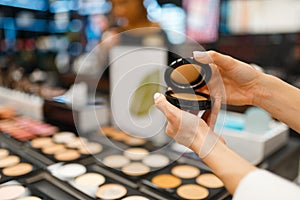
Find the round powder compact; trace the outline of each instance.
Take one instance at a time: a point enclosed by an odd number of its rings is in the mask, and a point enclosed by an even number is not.
[[[147,166],[141,163],[137,162],[133,162],[129,164],[123,167],[122,167],[121,171],[126,174],[130,176],[139,176],[144,175],[150,172],[150,168]]]
[[[150,200],[148,198],[141,196],[133,195],[135,196],[130,196],[120,199],[123,200]]]
[[[0,168],[8,167],[18,164],[20,161],[20,157],[19,157],[15,155],[10,155],[4,158],[0,159]]]
[[[103,175],[95,173],[87,173],[82,175],[81,175],[75,179],[75,183],[80,186],[90,187],[94,186],[98,186],[102,185],[105,181],[105,177]]]
[[[6,149],[0,148],[0,159],[7,157],[9,155],[9,151]]]
[[[146,165],[150,167],[156,168],[160,168],[164,167],[168,165],[170,161],[168,157],[164,155],[160,154],[152,154],[154,155],[149,155],[144,158],[142,162]]]
[[[182,182],[179,178],[170,174],[161,174],[152,178],[152,183],[158,187],[167,189],[168,188],[175,188],[179,186]]]
[[[85,143],[88,141],[86,138],[80,137],[76,137],[70,141],[66,143],[66,146],[69,148],[79,148]]]
[[[80,153],[76,150],[68,149],[70,150],[66,150],[62,152],[56,153],[55,152],[54,157],[56,160],[63,161],[70,161],[75,160],[79,158],[80,158]]]
[[[55,133],[57,134],[53,135],[53,141],[57,143],[67,143],[71,141],[76,137],[74,133],[72,132],[58,132],[60,133]]]
[[[130,161],[129,159],[122,155],[112,155],[105,157],[103,160],[103,164],[109,167],[114,168],[119,168],[123,167],[123,166],[128,164]]]
[[[203,174],[196,178],[196,182],[199,184],[208,188],[219,188],[224,186],[223,182],[216,176],[214,174],[208,173],[207,174]]]
[[[197,200],[206,198],[209,194],[209,191],[205,188],[195,184],[187,184],[179,187],[176,192],[178,196],[182,197],[181,198],[193,200]]]
[[[57,173],[57,175],[65,179],[71,179],[81,175],[85,173],[86,171],[86,167],[80,164],[74,163],[70,163],[72,164],[67,164],[62,166],[58,168]]]
[[[103,199],[112,200],[121,198],[126,195],[127,191],[127,189],[123,186],[119,184],[106,184],[100,187],[99,188],[96,194],[97,197]]]
[[[53,138],[47,137],[37,137],[39,138],[32,139],[30,143],[33,148],[43,148],[54,145],[55,144],[52,139]]]
[[[7,185],[5,186],[1,186],[0,189],[0,195],[1,199],[6,200],[10,200],[22,197],[24,194],[25,196],[26,189],[21,185]]]
[[[93,142],[87,142],[78,149],[81,154],[96,154],[101,152],[103,148],[103,146],[101,144]]]
[[[147,149],[141,148],[130,148],[124,151],[124,155],[128,158],[132,160],[140,160],[147,156],[148,154],[149,156],[149,151]]]
[[[52,144],[54,145],[44,147],[42,148],[42,152],[45,154],[54,154],[59,152],[63,152],[67,150],[63,144]]]
[[[178,177],[186,179],[189,179],[197,177],[200,173],[200,170],[196,167],[189,165],[180,165],[173,167],[171,171],[172,174]]]
[[[16,200],[43,200],[41,198],[34,196],[29,196],[27,197],[19,198]]]

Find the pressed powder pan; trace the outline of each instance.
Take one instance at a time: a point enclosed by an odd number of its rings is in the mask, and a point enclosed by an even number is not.
[[[200,63],[196,61],[192,58],[182,58],[175,61],[166,69],[165,74],[165,80],[168,86],[173,88],[165,93],[166,98],[169,102],[175,106],[184,110],[206,110],[211,108],[212,101],[209,95],[204,93],[196,92],[196,90],[205,86],[210,79],[212,74],[211,69],[209,65]]]

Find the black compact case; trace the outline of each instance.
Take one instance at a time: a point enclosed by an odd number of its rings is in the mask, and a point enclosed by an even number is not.
[[[206,110],[211,108],[213,101],[210,95],[203,93],[195,91],[205,86],[211,78],[212,72],[210,66],[207,64],[203,64],[196,61],[192,58],[181,58],[171,63],[169,67],[166,70],[164,76],[167,86],[173,90],[168,90],[165,94],[166,98],[170,103],[179,108],[185,110]]]

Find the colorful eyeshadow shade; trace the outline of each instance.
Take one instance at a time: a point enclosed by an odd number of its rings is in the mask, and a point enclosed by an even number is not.
[[[80,176],[79,176],[75,179],[75,183],[80,186],[88,186],[86,187],[98,186],[102,185],[105,181],[105,177],[103,175],[95,173],[87,173]]]
[[[9,176],[19,176],[24,175],[30,173],[33,169],[32,165],[28,163],[20,163],[14,166],[8,167],[3,169],[3,171],[2,171],[4,175]]]
[[[47,137],[37,137],[39,138],[32,139],[31,142],[31,146],[34,148],[43,148],[54,145],[55,144],[52,139],[53,138]]]
[[[101,152],[103,148],[103,146],[101,144],[93,142],[87,142],[85,143],[78,149],[81,154],[96,154]]]
[[[70,150],[72,149],[68,150],[54,154],[54,158],[57,160],[62,161],[70,161],[75,160],[79,158],[80,158],[80,153],[76,150]]]
[[[12,155],[10,155],[6,157],[1,159],[0,162],[0,168],[3,168],[13,166],[19,163],[20,162],[20,158],[18,156]]]
[[[8,185],[6,186],[1,186],[0,189],[0,195],[1,199],[6,200],[10,200],[18,198],[25,194],[25,190],[26,191],[24,187],[20,185]]]
[[[146,165],[150,167],[156,168],[160,168],[164,167],[168,165],[170,161],[168,157],[164,155],[160,154],[152,154],[154,155],[149,155],[144,158],[142,162]]]
[[[121,198],[126,195],[127,191],[127,189],[123,186],[119,184],[106,184],[104,185],[99,187],[99,188],[96,194],[97,197],[103,199],[112,200]]]
[[[147,166],[141,163],[137,162],[133,162],[129,164],[123,167],[122,167],[121,171],[126,174],[130,176],[139,176],[144,175],[150,172],[150,168]]]
[[[57,134],[53,135],[53,141],[57,143],[67,143],[71,141],[76,137],[74,133],[72,132],[58,132],[60,133],[55,133]]]
[[[62,177],[65,178],[74,178],[83,174],[86,172],[86,167],[80,164],[74,163],[70,163],[72,164],[67,164],[62,166],[57,170],[57,174]]]
[[[182,197],[181,198],[193,200],[197,200],[206,198],[209,194],[209,191],[205,188],[195,184],[187,184],[179,187],[176,192],[178,196]]]
[[[196,178],[196,182],[200,185],[204,186],[208,188],[219,188],[224,186],[223,182],[216,176],[214,174],[206,173],[208,174],[203,174]]]
[[[112,155],[105,157],[103,160],[103,164],[109,167],[114,168],[120,168],[128,164],[130,161],[129,159],[122,155]]]
[[[178,178],[170,174],[161,174],[152,178],[152,183],[158,187],[166,189],[171,188],[175,188],[179,186],[182,182],[181,179]]]
[[[200,173],[200,170],[196,167],[189,165],[180,165],[173,167],[171,171],[172,174],[178,177],[186,179],[189,179],[197,177]]]
[[[64,145],[62,144],[52,144],[54,145],[44,147],[43,149],[42,147],[42,152],[45,154],[53,154],[61,152],[66,151],[66,149]]]
[[[148,154],[149,156],[149,151],[143,148],[130,148],[124,151],[124,156],[125,156],[130,159],[133,160],[140,160],[147,156]]]

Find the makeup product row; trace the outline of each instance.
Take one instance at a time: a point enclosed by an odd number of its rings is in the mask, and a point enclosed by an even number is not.
[[[119,130],[118,129],[111,126],[104,126],[106,127],[101,127],[99,131],[100,131],[100,133],[113,140],[124,143],[125,144],[131,146],[141,146],[145,145],[147,141],[143,138],[135,137],[123,131]]]
[[[38,152],[43,155],[55,162],[59,162],[62,161],[66,162],[81,159],[90,155],[98,154],[103,151],[103,146],[99,143],[90,141],[86,138],[77,136],[72,132],[59,132],[50,137],[39,137],[35,138],[30,141],[30,146]]]
[[[53,175],[54,176],[66,182],[70,185],[87,195],[93,198],[102,199],[112,199],[110,200],[118,199],[122,199],[126,200],[135,199],[145,200],[154,199],[147,195],[118,181],[107,176],[98,171],[97,165],[85,165],[77,163],[69,163],[67,164],[63,163],[59,163],[48,167],[48,168]]]
[[[0,148],[0,183],[2,183],[12,179],[17,178],[30,173],[35,169],[36,169],[32,164],[23,158],[11,152],[9,149],[5,148]]]
[[[227,193],[225,189],[222,181],[216,176],[210,172],[192,165],[188,164],[184,164],[177,162],[175,162],[170,165],[157,173],[151,175],[146,177],[142,182],[145,187],[144,189],[148,191],[152,191],[159,194],[167,199],[192,199],[196,200],[203,199],[208,200],[215,199],[220,196]]]
[[[48,136],[53,134],[57,132],[58,131],[57,127],[51,125],[40,121],[34,120],[30,118],[24,117],[15,117],[11,119],[1,120],[0,123],[0,131],[7,134],[20,141],[24,141],[40,136]]]

